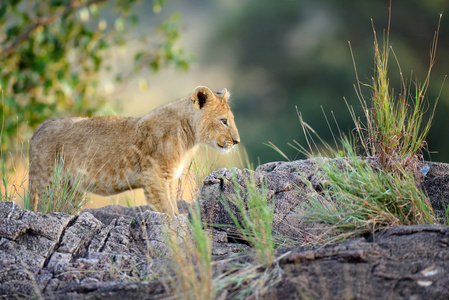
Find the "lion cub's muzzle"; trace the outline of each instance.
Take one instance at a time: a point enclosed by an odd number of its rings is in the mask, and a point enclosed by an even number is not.
[[[233,147],[239,143],[240,143],[240,139],[231,139],[233,140],[229,140],[225,141],[223,145],[216,143],[217,147],[216,147],[219,151],[219,152],[223,154],[229,152]]]
[[[239,142],[240,144],[240,140],[234,140],[234,139],[231,141],[226,141],[224,147],[225,148],[231,148],[238,144]]]
[[[238,138],[236,139],[232,139],[232,141],[226,141],[225,144],[225,148],[227,148],[229,150],[233,148],[235,146],[240,143],[240,139]]]

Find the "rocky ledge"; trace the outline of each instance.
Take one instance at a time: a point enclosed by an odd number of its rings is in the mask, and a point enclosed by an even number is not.
[[[270,299],[335,298],[449,299],[449,227],[441,225],[423,225],[391,228],[363,238],[357,238],[338,245],[307,247],[307,241],[324,230],[322,225],[305,223],[297,211],[307,199],[304,179],[309,180],[318,191],[320,184],[316,160],[303,160],[293,162],[277,162],[259,166],[256,171],[220,169],[207,177],[198,199],[205,224],[221,224],[212,230],[214,240],[212,252],[216,260],[221,260],[222,270],[231,268],[230,255],[236,260],[251,262],[254,256],[248,242],[244,240],[235,227],[220,199],[235,196],[237,182],[240,192],[244,191],[250,177],[259,185],[266,182],[267,196],[274,203],[275,210],[273,229],[276,235],[284,238],[286,242],[277,248],[277,276],[259,297]],[[167,231],[172,232],[179,241],[189,239],[188,216],[171,217],[139,207],[110,206],[98,209],[87,209],[76,215],[57,213],[43,214],[24,210],[12,202],[0,202],[0,298],[91,299],[117,299],[121,298],[158,299],[173,296],[166,279],[169,253],[166,243]],[[425,163],[429,168],[422,184],[428,194],[434,208],[441,217],[444,213],[444,207],[449,204],[449,164]],[[240,286],[230,286],[218,293],[220,299],[236,299]],[[231,206],[237,217],[238,212]]]

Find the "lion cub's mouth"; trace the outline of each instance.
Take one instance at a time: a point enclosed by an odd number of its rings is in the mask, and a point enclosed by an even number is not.
[[[225,142],[224,145],[219,144],[218,142],[214,140],[215,144],[215,148],[221,153],[223,154],[229,152],[235,145],[233,143],[229,142]]]

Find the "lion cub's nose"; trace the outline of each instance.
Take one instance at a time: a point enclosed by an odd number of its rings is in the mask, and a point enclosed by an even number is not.
[[[237,139],[233,139],[234,146],[235,145],[236,145],[240,143],[240,139],[238,137]]]

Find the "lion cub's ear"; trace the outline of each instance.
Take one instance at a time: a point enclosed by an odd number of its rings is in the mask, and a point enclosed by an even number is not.
[[[222,89],[224,90],[220,90],[222,91],[216,93],[220,98],[227,102],[230,96],[230,92],[225,88]]]
[[[215,97],[213,92],[208,88],[204,86],[200,86],[195,88],[191,95],[191,99],[195,109],[199,110],[203,108],[205,104],[209,102],[210,101],[214,100]]]

